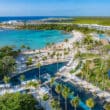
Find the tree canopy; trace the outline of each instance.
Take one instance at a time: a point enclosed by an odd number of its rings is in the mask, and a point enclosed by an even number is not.
[[[0,96],[0,110],[38,110],[35,108],[36,102],[36,101],[33,97],[32,95],[26,94],[15,93],[13,94],[6,94],[2,96]]]

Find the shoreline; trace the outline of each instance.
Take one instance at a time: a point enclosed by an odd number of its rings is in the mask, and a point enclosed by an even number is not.
[[[71,38],[67,38],[68,40],[67,44],[65,41],[59,42],[53,45],[53,46],[57,47],[56,48],[64,46],[62,47],[64,48],[68,48],[68,47],[72,48],[72,43],[74,42],[81,41],[81,39],[85,36],[80,32],[72,30],[74,31],[70,32],[69,33],[73,36]],[[39,51],[42,52],[46,52],[51,51],[51,48],[43,47],[45,48],[32,50],[22,52],[22,54],[25,54],[23,55],[28,54],[35,54],[39,52]]]
[[[33,30],[34,31],[38,32],[36,31],[43,31],[41,32],[46,31],[57,31],[62,32],[60,33],[62,34],[57,36],[60,37],[62,36],[60,35],[64,36],[67,35],[67,37],[65,38],[63,38],[59,41],[53,42],[55,41],[51,41],[50,44],[54,43],[54,46],[60,45],[63,41],[64,42],[65,39],[71,39],[69,38],[73,37],[72,32],[66,32],[65,30],[61,30],[57,29],[59,30],[55,29],[52,30],[48,29],[50,30],[45,29],[47,30]],[[32,51],[45,50],[46,50],[47,46],[46,48],[46,41],[43,45],[45,46],[35,47],[31,48],[31,45],[29,50],[25,50],[21,53],[24,53],[28,51],[28,52]],[[0,28],[0,32],[1,30],[2,32],[6,30],[13,31],[19,30],[17,31],[19,32],[20,31],[24,31],[22,30],[27,31],[32,31],[31,29],[27,29],[23,30],[25,29],[19,29],[21,30],[17,29],[12,28],[14,29],[10,28],[11,29],[7,28],[3,28],[5,29]],[[0,48],[7,46],[13,47],[14,46],[17,48],[15,49],[20,49],[20,46],[25,45],[28,47],[30,46],[26,44],[22,44],[17,47],[16,44],[12,44],[8,45],[9,44],[3,44],[5,45],[1,45]],[[31,36],[30,35],[30,37],[31,37]],[[60,39],[61,38],[59,38],[59,39]],[[18,40],[19,40],[19,39],[18,38]],[[45,38],[45,40],[46,40],[46,39]],[[12,43],[13,43],[13,42],[12,41]],[[47,43],[48,43],[48,42],[47,41]]]
[[[64,49],[65,48],[69,48],[67,47],[72,48],[73,48],[72,45],[72,43],[78,41],[82,39],[83,37],[81,33],[76,31],[72,31],[71,34],[72,34],[72,38],[69,38],[67,43],[63,41],[64,42],[60,42],[56,44],[55,43],[56,48],[60,48],[59,47],[61,48],[62,45]],[[36,49],[35,51],[31,50],[32,51],[25,51],[20,54],[26,55],[30,55],[35,54],[40,51],[40,52],[47,53],[50,51],[52,51],[52,49],[50,48],[46,48],[46,47],[42,49]],[[56,59],[51,60],[53,59],[49,59],[48,62],[47,60],[45,65],[45,61],[39,61],[44,65],[42,66],[50,64],[57,63],[57,61]],[[71,56],[70,54],[65,58],[60,58],[60,60],[58,62],[63,62],[68,61],[67,66],[69,62],[69,60],[72,60],[67,58]],[[22,72],[26,72],[26,71],[34,69],[35,67],[31,68],[27,68],[26,70],[22,71],[21,71],[17,74],[13,76],[15,76],[22,73]],[[33,65],[35,65],[34,63]],[[74,53],[75,55],[75,52]]]

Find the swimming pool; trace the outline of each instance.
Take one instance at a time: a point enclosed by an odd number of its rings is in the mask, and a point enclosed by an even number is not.
[[[59,83],[66,86],[70,88],[73,93],[74,91],[74,95],[70,95],[68,99],[68,109],[66,110],[73,110],[73,108],[70,103],[70,100],[76,96],[79,96],[81,101],[80,102],[79,106],[80,105],[77,109],[78,110],[89,110],[89,108],[85,105],[87,104],[85,104],[87,99],[92,98],[95,100],[95,107],[91,110],[103,110],[103,106],[104,104],[100,98],[99,100],[99,98],[94,96],[89,92],[88,92],[83,89],[81,89],[78,85],[78,87],[72,83],[68,81],[68,82],[65,83],[63,80],[64,79],[58,79],[57,78],[56,83]],[[63,109],[64,110],[64,99],[60,94],[61,100],[61,105]],[[53,87],[53,95],[56,97],[58,97],[58,95],[55,91],[55,84]]]
[[[35,69],[33,69],[18,75],[13,77],[10,82],[11,82],[11,85],[17,85],[21,83],[20,78],[21,75],[24,75],[25,77],[25,81],[31,80],[34,79],[38,79],[39,73],[39,69],[37,68]],[[57,63],[52,64],[43,66],[41,66],[40,71],[41,76],[44,74],[48,74],[47,73],[52,77],[53,76],[55,76],[55,74],[57,71]],[[68,63],[66,62],[62,62],[58,63],[58,70],[62,67]],[[41,77],[41,78],[42,80],[40,81],[44,82],[45,79]]]
[[[101,39],[109,40],[110,42],[110,37],[104,34],[100,34],[97,36]]]

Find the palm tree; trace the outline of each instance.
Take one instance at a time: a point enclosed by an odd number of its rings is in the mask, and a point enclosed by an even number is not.
[[[40,80],[40,70],[41,64],[39,63],[38,62],[37,67],[39,70],[39,82]]]
[[[68,39],[66,39],[63,41],[67,43],[68,41]]]
[[[50,100],[49,99],[49,95],[48,94],[44,94],[43,97],[43,101],[45,101],[45,109],[46,107],[46,101]]]
[[[35,82],[31,81],[27,83],[26,87],[30,88],[34,88],[35,89],[40,87],[40,85],[38,81]],[[41,105],[41,99],[39,99],[40,103],[40,107]],[[39,93],[38,94],[39,96]]]
[[[68,87],[64,86],[64,89],[62,91],[62,96],[64,97],[65,101],[65,110],[67,110],[67,99],[70,93],[70,89]]]
[[[54,99],[52,99],[51,104],[51,105],[53,109],[54,110],[60,110],[60,106],[59,101],[58,101]]]
[[[10,81],[10,77],[6,76],[4,76],[3,80],[6,85],[7,85]],[[8,86],[6,86],[6,87],[7,87]]]
[[[81,61],[82,56],[81,58],[81,52],[78,50],[75,56],[75,58],[77,58]]]
[[[58,53],[56,54],[57,60],[57,72],[58,70],[58,62],[60,54]]]
[[[72,45],[74,45],[75,48],[76,46],[77,53],[79,51],[80,43],[79,42],[76,42]]]
[[[37,88],[39,86],[39,82],[35,81],[37,82],[29,81],[31,82],[27,83],[27,87],[32,87]]]
[[[21,45],[21,50],[27,49],[26,48],[26,46],[25,45]]]
[[[89,81],[89,76],[91,71],[90,70],[90,62],[91,61],[87,60],[85,65],[84,66],[83,70],[84,68],[86,72],[86,76],[85,76],[87,81]],[[88,84],[86,90],[88,91]]]
[[[101,59],[100,61],[96,66],[96,68],[98,68],[102,76],[102,87],[105,91],[104,83],[105,85],[105,79],[104,72],[106,68],[105,63],[105,61]]]
[[[45,56],[41,59],[44,61],[48,60],[47,59],[47,57]]]
[[[25,47],[28,49],[26,50],[30,50],[31,49],[30,46]]]
[[[33,62],[31,57],[30,56],[27,60],[27,63],[26,61],[27,66],[32,65]]]
[[[49,95],[47,94],[46,93],[43,97],[43,100],[46,101],[49,99]]]
[[[48,42],[46,45],[47,48],[50,48],[51,47],[51,43]]]
[[[65,47],[63,51],[64,59],[67,54],[68,53],[66,48]]]
[[[54,77],[52,78],[51,78],[50,82],[51,92],[51,96],[53,96],[52,93],[52,87],[55,81]]]
[[[3,56],[2,62],[3,70],[5,75],[11,75],[12,73],[13,71],[14,73],[15,67],[15,59],[13,57],[9,56],[5,56],[4,58]]]
[[[75,109],[79,106],[80,100],[80,98],[78,96],[74,98],[71,100],[71,105],[74,106],[75,110],[77,110]]]
[[[25,76],[23,74],[22,76],[21,74],[20,79],[21,82],[25,80]]]
[[[93,39],[91,35],[87,35],[83,40],[83,43],[88,45],[93,43]]]
[[[55,90],[59,95],[58,100],[59,98],[59,103],[60,101],[60,95],[62,91],[62,85],[60,84],[58,84],[55,89]]]
[[[106,110],[110,110],[110,103],[108,103],[104,105],[104,109]]]
[[[92,109],[95,105],[94,100],[91,98],[90,98],[86,100],[86,105],[91,109],[89,110],[93,110]]]
[[[21,85],[22,87],[22,82],[25,81],[25,76],[23,75],[21,75],[19,79],[20,79]]]

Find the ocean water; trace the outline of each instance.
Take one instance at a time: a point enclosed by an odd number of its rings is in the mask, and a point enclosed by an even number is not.
[[[0,47],[8,45],[10,46],[14,46],[13,45],[17,47],[18,48],[22,46],[20,45],[24,45],[32,47],[31,48],[31,49],[35,49],[44,48],[45,47],[47,43],[52,43],[52,42],[56,43],[64,41],[64,39],[69,38],[73,37],[72,36],[72,34],[66,33],[62,32],[64,31],[54,30],[0,30]]]
[[[18,16],[20,17],[14,16],[16,17],[0,17],[0,22],[6,22],[15,20],[18,21],[25,21],[36,20],[40,20],[50,18],[69,18],[71,17],[63,16],[22,16],[24,17],[20,16],[22,17]]]

